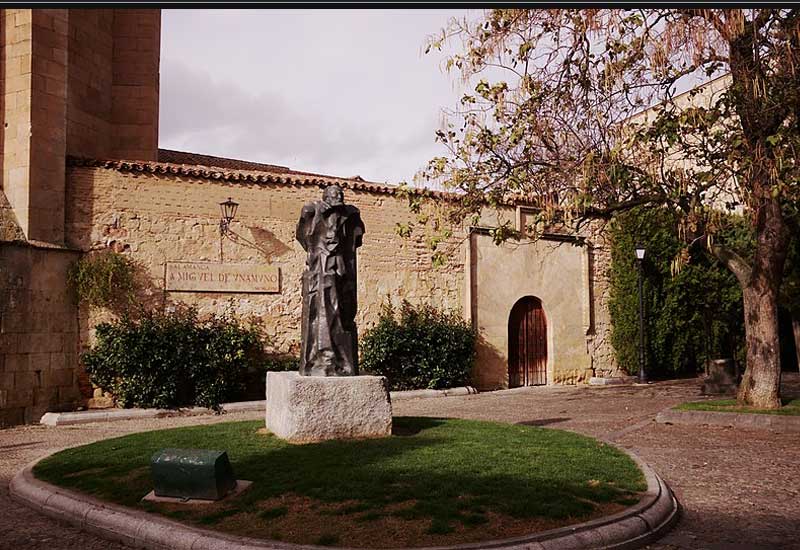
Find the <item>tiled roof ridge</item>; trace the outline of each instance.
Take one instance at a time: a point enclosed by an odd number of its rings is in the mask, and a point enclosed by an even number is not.
[[[454,201],[459,199],[456,194],[440,191],[435,191],[425,188],[403,187],[366,181],[362,179],[338,177],[292,171],[275,173],[261,170],[252,170],[230,169],[200,165],[190,165],[141,160],[126,160],[98,159],[68,156],[66,165],[77,167],[92,167],[116,170],[122,172],[134,172],[169,175],[180,175],[210,180],[248,183],[311,186],[323,187],[330,184],[335,183],[346,189],[364,191],[392,195],[407,193]]]
[[[222,157],[211,155],[171,149],[159,148],[157,152],[157,161],[160,162],[174,164],[197,165],[222,168],[234,170],[243,170],[266,171],[274,173],[279,173],[292,172],[291,169],[285,166],[249,161],[227,157]]]

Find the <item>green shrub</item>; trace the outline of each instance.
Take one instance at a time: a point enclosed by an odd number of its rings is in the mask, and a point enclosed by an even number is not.
[[[299,368],[300,358],[297,356],[289,354],[270,354],[265,359],[261,367],[264,372],[269,371],[297,371]]]
[[[475,356],[475,331],[457,312],[443,312],[429,305],[415,307],[404,300],[398,313],[391,305],[384,305],[377,325],[365,332],[360,341],[360,366],[365,372],[388,377],[391,390],[420,389],[424,388],[437,389],[462,386],[468,383]]]
[[[68,283],[77,301],[95,307],[103,307],[115,310],[123,310],[133,303],[137,284],[136,276],[137,268],[135,262],[129,257],[110,250],[89,253],[74,263],[70,268],[68,274]]]
[[[676,220],[667,210],[634,210],[616,218],[611,227],[612,246],[611,285],[609,308],[613,327],[611,338],[618,364],[630,374],[638,373],[638,288],[634,249],[639,242],[648,250],[643,264],[644,274],[645,329],[646,333],[645,358],[648,375],[655,377],[695,374],[702,369],[708,359],[737,356],[743,346],[743,319],[741,290],[734,276],[699,246],[692,248],[690,262],[674,275],[671,269],[672,261],[682,248],[676,232]]]
[[[264,368],[265,360],[261,332],[257,326],[248,324],[228,313],[200,318],[195,307],[178,306],[173,312],[145,311],[135,318],[124,316],[116,321],[97,325],[97,345],[81,356],[92,383],[113,394],[120,405],[126,407],[171,408],[195,405],[219,410],[221,403],[236,399],[243,391],[248,372]]]

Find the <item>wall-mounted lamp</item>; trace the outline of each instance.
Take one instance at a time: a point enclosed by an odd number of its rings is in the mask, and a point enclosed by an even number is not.
[[[220,235],[224,236],[228,233],[230,224],[236,214],[239,204],[232,200],[230,196],[226,201],[220,203],[221,218],[220,221]]]

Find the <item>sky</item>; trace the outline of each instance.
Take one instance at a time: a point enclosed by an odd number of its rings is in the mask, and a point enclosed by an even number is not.
[[[435,140],[434,133],[440,126],[442,109],[455,107],[464,89],[457,77],[441,70],[444,53],[423,54],[426,37],[439,31],[451,17],[468,15],[467,10],[220,10],[162,10],[162,21],[159,146],[165,148],[286,166],[292,169],[344,177],[359,176],[370,181],[395,183],[408,182],[431,158],[447,153]]]

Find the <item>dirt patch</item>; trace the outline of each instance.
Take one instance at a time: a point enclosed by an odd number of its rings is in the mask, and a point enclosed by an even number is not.
[[[518,518],[488,510],[477,513],[469,510],[445,522],[420,516],[413,500],[376,506],[357,500],[329,503],[297,495],[285,495],[258,502],[252,510],[245,511],[222,504],[215,504],[201,510],[187,510],[185,506],[173,504],[159,506],[159,510],[173,517],[193,522],[203,527],[243,536],[303,544],[316,544],[362,548],[375,548],[439,546],[517,537],[594,519],[622,511],[626,506],[614,503],[595,504],[593,514],[579,518],[570,517],[560,520],[537,518]]]

